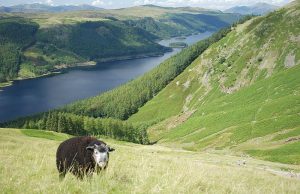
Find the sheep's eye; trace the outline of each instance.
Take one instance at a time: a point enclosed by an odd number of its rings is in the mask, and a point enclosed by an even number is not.
[[[102,153],[107,152],[107,148],[105,147],[101,148],[99,151]]]

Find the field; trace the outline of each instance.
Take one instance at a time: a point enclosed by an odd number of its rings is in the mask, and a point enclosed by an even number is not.
[[[92,178],[81,181],[69,174],[61,183],[58,178],[58,174],[55,165],[55,152],[60,142],[68,137],[68,135],[51,132],[30,130],[4,129],[0,129],[0,187],[2,193],[123,193],[297,193],[300,189],[300,175],[296,173],[300,171],[300,166],[288,165],[263,161],[244,156],[235,156],[218,153],[193,152],[173,149],[164,147],[159,145],[149,146],[145,146],[105,139],[107,143],[117,149],[111,154],[109,168],[99,175]]]

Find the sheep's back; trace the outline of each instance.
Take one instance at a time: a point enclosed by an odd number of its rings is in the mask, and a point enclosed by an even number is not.
[[[86,148],[91,142],[96,140],[96,138],[90,137],[75,137],[65,141],[60,144],[57,150],[56,157],[57,166],[59,169],[59,164],[64,163],[64,167],[67,168],[71,166],[75,162],[79,164],[79,165],[83,165],[85,164],[87,160],[89,160],[91,156],[89,156],[88,151],[87,153]]]

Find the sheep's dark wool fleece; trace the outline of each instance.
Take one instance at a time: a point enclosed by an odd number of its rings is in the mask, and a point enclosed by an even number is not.
[[[83,178],[85,175],[89,175],[93,173],[96,167],[96,164],[93,158],[93,151],[87,149],[88,146],[99,145],[107,144],[101,141],[100,141],[93,137],[75,137],[62,142],[59,146],[57,150],[56,157],[56,164],[61,178],[63,178],[68,171],[69,171],[79,178]]]

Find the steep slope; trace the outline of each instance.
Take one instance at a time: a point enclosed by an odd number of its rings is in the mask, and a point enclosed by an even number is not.
[[[299,117],[300,107],[299,95],[300,79],[300,55],[299,40],[300,24],[299,19],[300,9],[299,2],[294,2],[286,7],[263,17],[257,17],[237,27],[224,38],[213,45],[201,55],[180,75],[153,99],[140,109],[138,113],[128,119],[137,125],[150,127],[149,132],[153,141],[159,140],[164,143],[189,149],[196,150],[212,148],[216,149],[231,148],[235,150],[240,150],[272,160],[299,164],[300,151],[298,142],[300,121]],[[264,151],[253,151],[259,148]],[[253,146],[259,141],[258,146]],[[281,155],[278,154],[281,149]]]
[[[226,13],[238,13],[244,15],[263,15],[273,11],[279,8],[278,6],[270,5],[272,4],[262,3],[257,3],[257,4],[250,6],[239,6],[233,7],[224,11]]]

